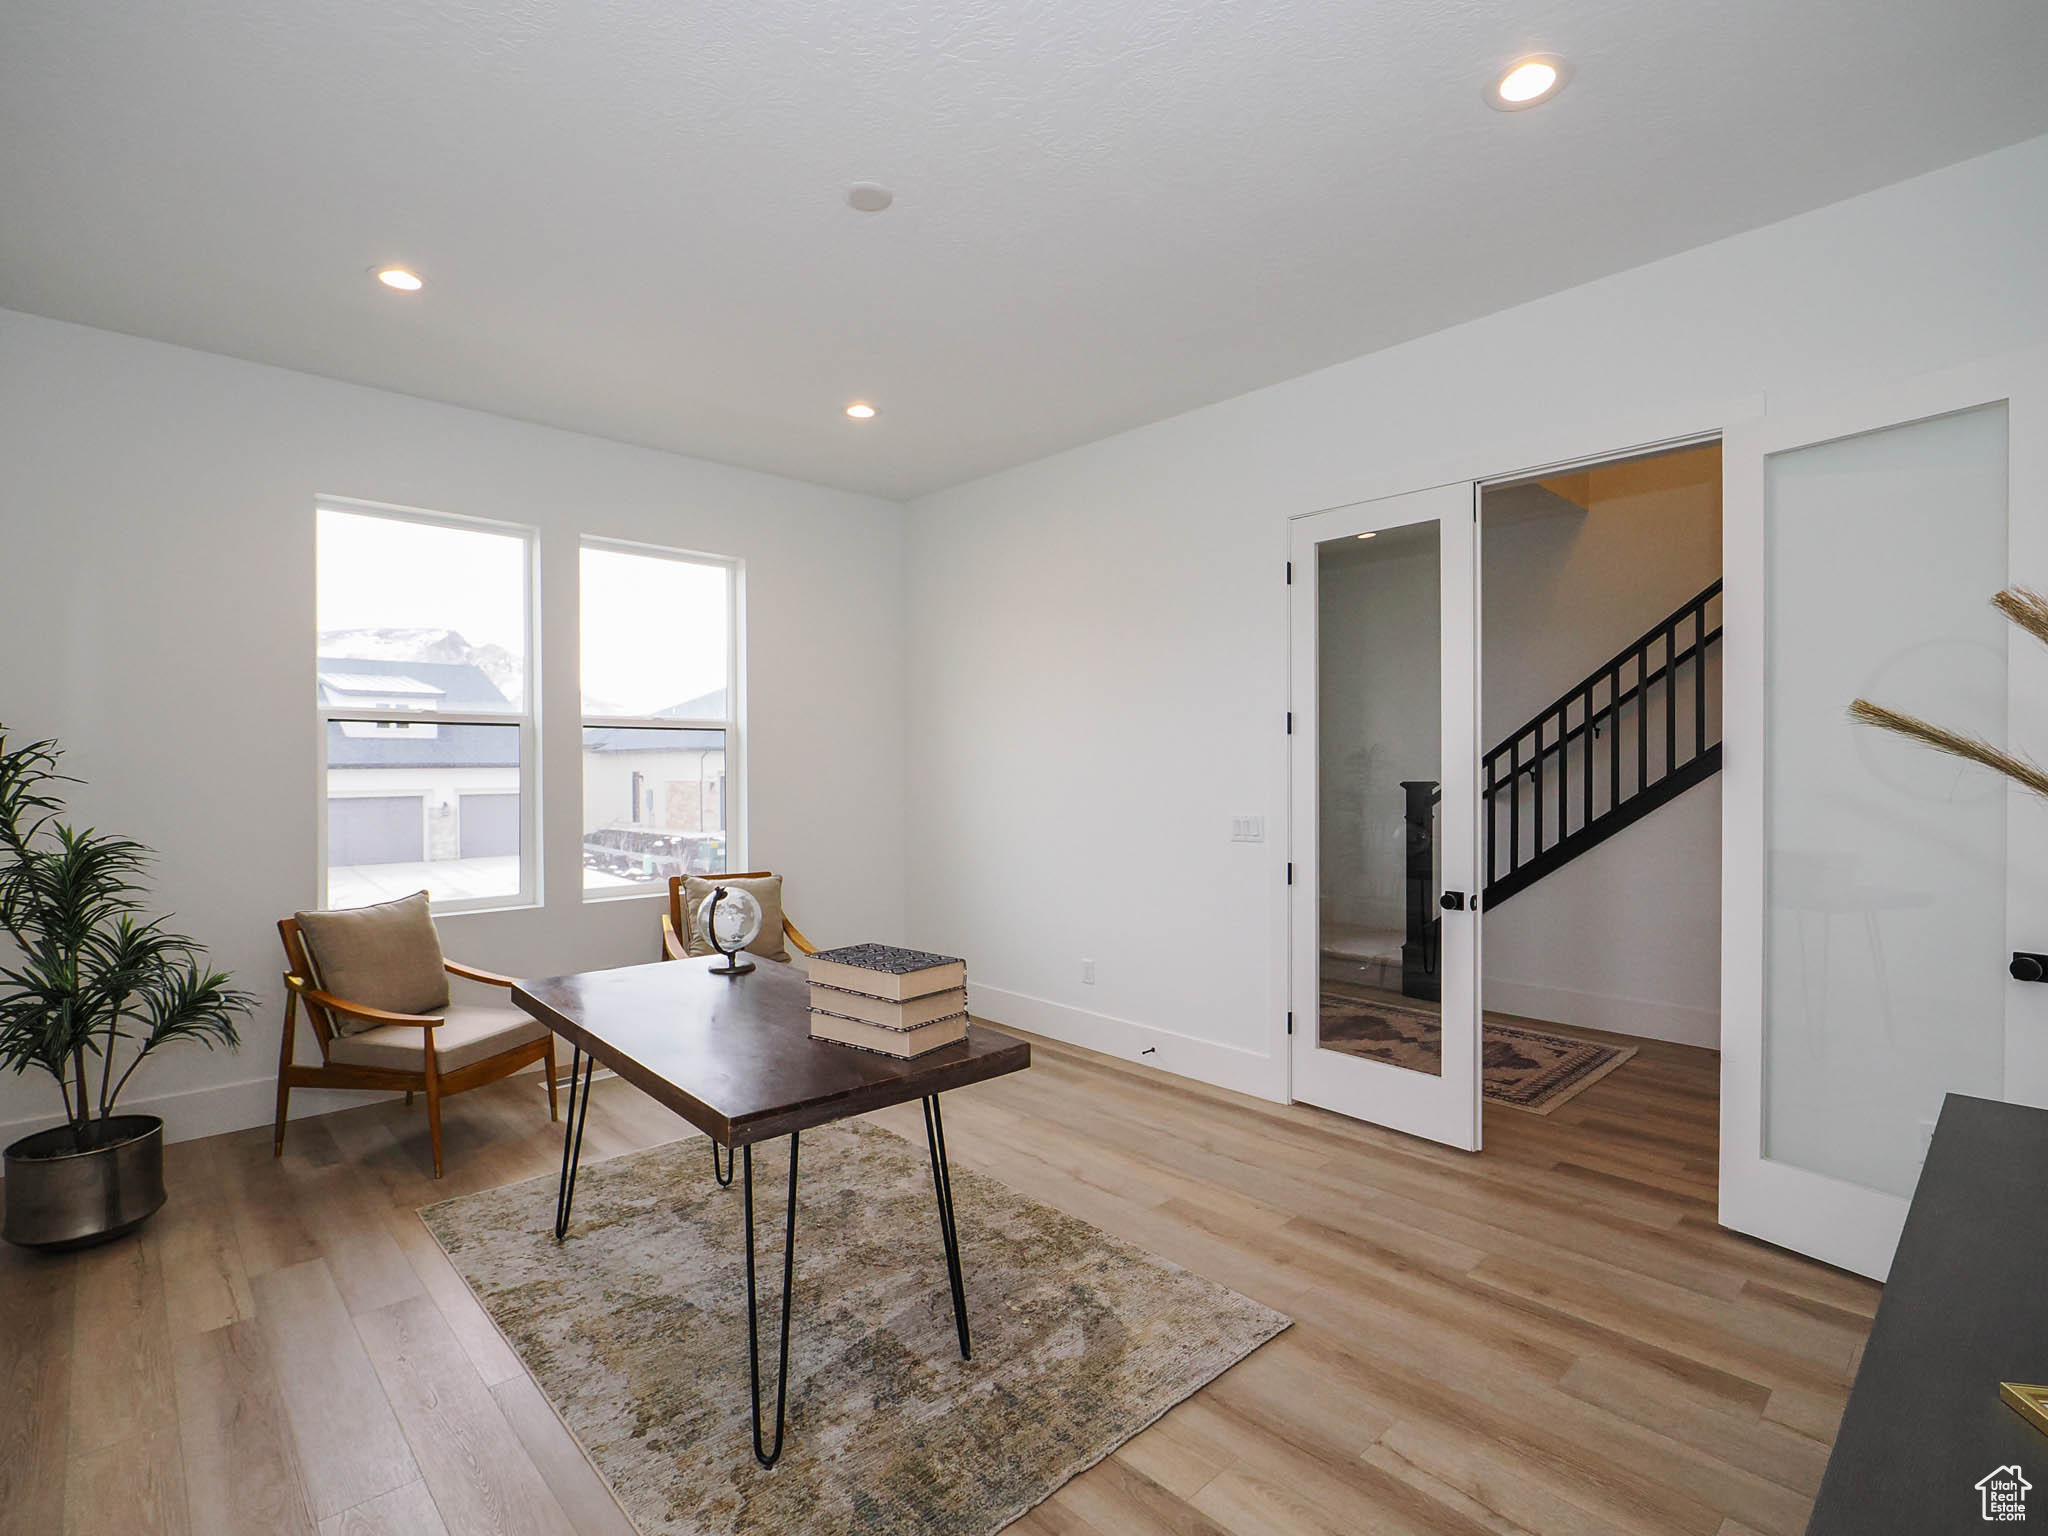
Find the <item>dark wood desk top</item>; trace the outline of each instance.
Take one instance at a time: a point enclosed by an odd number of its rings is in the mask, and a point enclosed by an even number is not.
[[[981,1025],[971,1025],[966,1039],[905,1061],[808,1036],[808,974],[796,965],[757,960],[755,971],[736,978],[710,975],[713,958],[664,962],[520,982],[511,994],[519,1006],[728,1148],[749,1144],[1022,1070],[1030,1065],[1029,1045]]]
[[[1945,1101],[1808,1528],[1809,1536],[1867,1536],[1880,1532],[1932,1533],[1983,1529],[1977,1482],[1997,1468],[2017,1464],[2039,1489],[2033,1500],[2048,1505],[2048,1440],[2000,1400],[1999,1382],[2048,1383],[2048,1111],[1952,1094]]]

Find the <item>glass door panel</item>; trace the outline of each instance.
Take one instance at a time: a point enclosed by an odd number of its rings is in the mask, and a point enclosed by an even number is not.
[[[1315,546],[1318,602],[1319,943],[1320,986],[1316,1010],[1318,1046],[1434,1076],[1442,1073],[1438,828],[1441,791],[1441,560],[1439,523],[1433,520],[1325,540]]]
[[[1880,1279],[1886,1274],[1931,1131],[1948,1093],[2048,1104],[2048,989],[2008,975],[2011,952],[2048,949],[2048,805],[1988,770],[1849,716],[1857,698],[2026,756],[2048,750],[2048,649],[2004,620],[1990,601],[2005,586],[2048,584],[2048,355],[2038,351],[1846,393],[1730,428],[1724,440],[1726,606],[1720,1220],[1725,1225]]]
[[[1767,845],[1764,1147],[1766,1158],[1906,1197],[1917,1179],[1922,1124],[1934,1121],[1946,1091],[2001,1097],[2005,1038],[2007,801],[2004,779],[1847,717],[1847,704],[1858,696],[2001,746],[2007,741],[2007,624],[1988,599],[2007,584],[2007,411],[2003,403],[1775,453],[1765,460]]]
[[[1291,906],[1292,1090],[1295,1098],[1459,1147],[1478,1148],[1478,933],[1468,894],[1476,888],[1476,532],[1470,483],[1387,498],[1296,520],[1292,534],[1292,901]]]

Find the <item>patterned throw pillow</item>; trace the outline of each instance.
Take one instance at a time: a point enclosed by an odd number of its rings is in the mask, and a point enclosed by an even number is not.
[[[694,956],[708,956],[718,952],[698,930],[696,914],[703,901],[721,886],[729,890],[744,890],[756,900],[762,910],[762,924],[758,937],[746,947],[748,951],[776,961],[789,961],[782,925],[782,878],[779,874],[755,878],[686,877],[684,885],[684,917],[689,929],[686,938],[687,953]]]

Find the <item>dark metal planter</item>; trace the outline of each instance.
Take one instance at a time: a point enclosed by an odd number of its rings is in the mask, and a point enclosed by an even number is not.
[[[99,1127],[103,1144],[87,1152],[74,1152],[70,1127],[61,1126],[26,1136],[4,1149],[4,1222],[0,1237],[19,1246],[55,1251],[92,1246],[135,1230],[166,1202],[162,1168],[163,1122],[153,1115],[112,1116]]]

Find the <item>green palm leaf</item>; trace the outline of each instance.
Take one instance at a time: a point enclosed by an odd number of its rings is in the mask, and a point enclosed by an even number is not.
[[[93,1120],[107,1117],[133,1073],[156,1048],[183,1039],[233,1048],[240,1043],[235,1020],[253,1009],[256,999],[207,966],[199,943],[142,914],[151,850],[134,839],[66,825],[56,785],[73,781],[58,772],[60,749],[48,739],[14,747],[0,727],[0,931],[16,953],[0,971],[0,1066],[19,1074],[35,1066],[56,1080],[80,1147],[91,1145]],[[89,1084],[88,1066],[98,1068],[97,1103]]]

